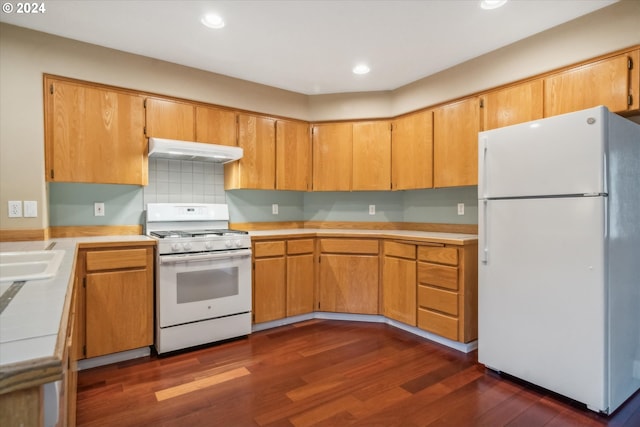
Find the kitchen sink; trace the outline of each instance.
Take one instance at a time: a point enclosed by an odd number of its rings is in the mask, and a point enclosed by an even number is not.
[[[0,252],[0,282],[38,280],[51,278],[56,274],[60,265],[64,255],[64,251],[58,250],[53,250],[49,251],[32,251],[10,252]]]

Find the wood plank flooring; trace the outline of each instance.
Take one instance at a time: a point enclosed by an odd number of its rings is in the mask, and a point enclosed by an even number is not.
[[[477,353],[463,354],[385,324],[321,320],[313,320],[252,334],[246,338],[163,357],[152,356],[83,371],[78,374],[77,422],[79,426],[296,426],[429,426],[433,427],[490,426],[640,426],[640,392],[610,417],[601,416],[543,390],[499,376],[477,364]]]

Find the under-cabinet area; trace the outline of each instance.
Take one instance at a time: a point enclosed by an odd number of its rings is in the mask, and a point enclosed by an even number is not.
[[[254,325],[281,320],[301,314],[316,313],[338,313],[348,315],[374,315],[401,323],[459,343],[468,343],[477,339],[477,240],[474,235],[410,232],[374,231],[345,233],[310,230],[305,235],[293,230],[288,238],[283,229],[273,235],[266,231],[252,232],[253,246],[253,307]]]

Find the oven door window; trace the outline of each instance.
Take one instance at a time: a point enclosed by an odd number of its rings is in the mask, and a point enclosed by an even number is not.
[[[239,291],[238,287],[239,279],[238,267],[229,267],[216,269],[196,271],[186,271],[177,273],[176,277],[177,295],[177,303],[180,304],[219,299],[238,295]]]

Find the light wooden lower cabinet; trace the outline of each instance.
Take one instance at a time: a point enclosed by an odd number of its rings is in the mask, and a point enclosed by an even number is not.
[[[78,320],[80,324],[77,336],[81,348],[77,353],[78,358],[89,358],[153,345],[153,246],[123,247],[108,246],[103,248],[80,249],[78,261],[78,278],[80,278]]]
[[[416,327],[416,245],[391,241],[385,241],[383,250],[382,289],[383,306],[382,314],[387,317]]]
[[[254,241],[254,273],[253,277],[254,297],[254,323],[260,323],[317,311],[357,314],[381,314],[386,317],[456,341],[465,343],[477,339],[477,242],[466,242],[461,245],[423,242],[407,242],[394,239],[321,237],[304,239],[275,239]]]
[[[291,239],[289,240],[274,240],[254,242],[253,247],[254,264],[253,279],[253,323],[260,323],[312,312],[314,304],[315,250],[314,239]]]
[[[477,339],[477,244],[460,246],[419,246],[417,254],[417,327],[455,341],[468,342]]]
[[[379,292],[379,243],[377,239],[351,239],[325,238],[319,240],[319,310],[324,311],[363,314],[378,314]]]

